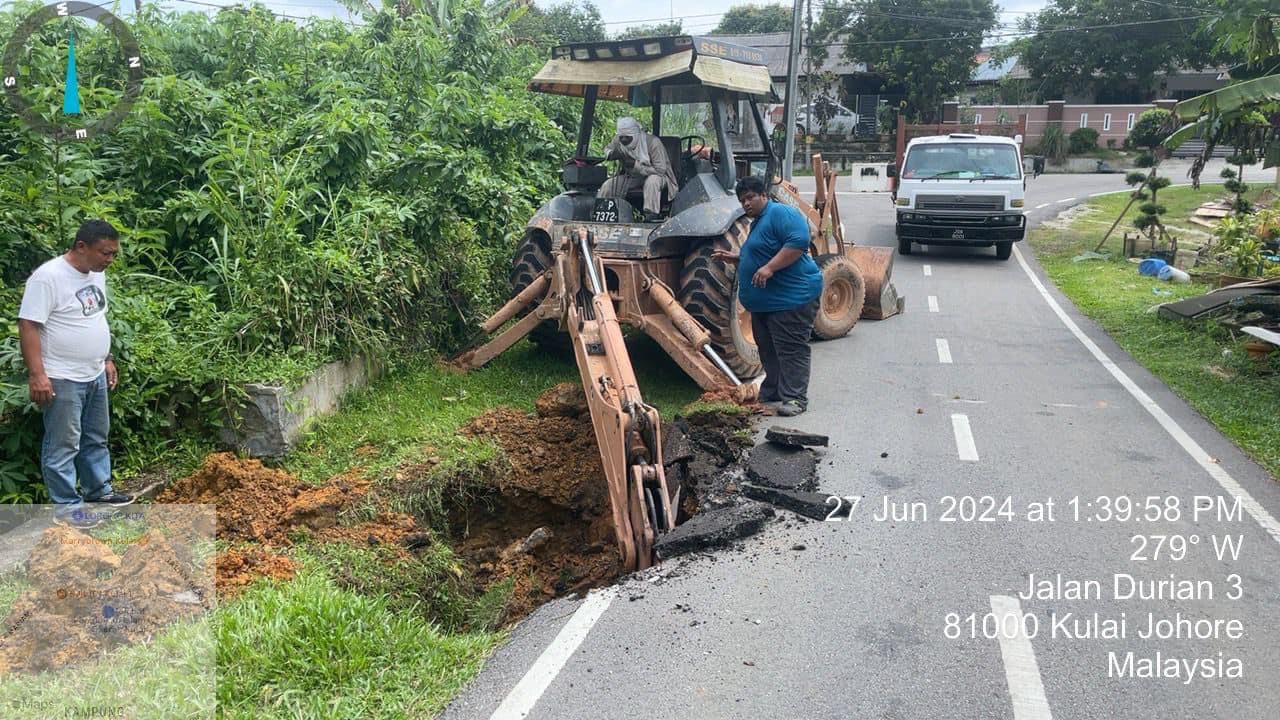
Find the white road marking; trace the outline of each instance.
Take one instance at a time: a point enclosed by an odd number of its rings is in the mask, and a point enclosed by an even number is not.
[[[993,595],[990,599],[990,605],[998,630],[999,644],[1012,703],[1014,720],[1051,720],[1052,716],[1045,693],[1034,650],[1023,626],[1023,614],[1018,600],[1013,596]]]
[[[1087,196],[1091,198],[1112,194],[1116,191],[1109,191],[1105,192],[1093,193]]]
[[[1076,197],[1072,197],[1070,198],[1062,199],[1057,201],[1059,204],[1063,203],[1067,203],[1076,201],[1077,199]]]
[[[938,301],[936,296],[931,295],[927,297],[928,303],[929,312],[937,313],[939,310]]]
[[[955,440],[960,460],[974,462],[980,461],[967,415],[957,413],[951,415]]]
[[[932,276],[932,269],[930,264],[924,264],[923,267],[923,272],[924,276]]]
[[[1042,209],[1049,206],[1052,203],[1042,203],[1044,204],[1037,205],[1035,209]]]
[[[945,364],[952,364],[952,358],[948,342],[946,339],[938,338],[936,342],[937,351],[940,363]]]
[[[616,587],[591,592],[552,642],[543,652],[491,716],[491,720],[519,720],[527,716],[541,696],[608,607],[616,595]]]
[[[1077,408],[1081,407],[1077,404],[1069,403],[1045,403],[1043,404],[1050,407],[1067,408]]]
[[[1280,543],[1280,523],[1225,470],[1161,407],[1144,391],[1082,331],[1052,296],[1031,269],[1015,244],[1014,252],[1022,268],[1042,297],[1064,324],[1098,361],[1190,456],[1207,473],[1230,495],[1239,499],[1241,504],[1250,515],[1276,542]]]

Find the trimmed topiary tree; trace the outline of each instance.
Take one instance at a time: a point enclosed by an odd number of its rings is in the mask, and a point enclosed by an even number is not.
[[[1089,153],[1096,149],[1099,135],[1097,131],[1091,128],[1079,128],[1070,133],[1068,140],[1069,152],[1074,155],[1080,155]]]

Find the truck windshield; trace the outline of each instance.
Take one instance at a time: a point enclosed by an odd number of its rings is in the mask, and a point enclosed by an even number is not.
[[[909,150],[901,177],[909,179],[953,178],[970,179],[1021,179],[1017,152],[1013,146],[1004,144],[964,143],[937,143],[917,146]]]

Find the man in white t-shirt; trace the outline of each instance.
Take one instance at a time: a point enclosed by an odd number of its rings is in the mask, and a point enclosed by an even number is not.
[[[107,441],[109,426],[108,391],[115,388],[119,378],[111,354],[111,339],[107,320],[108,298],[104,272],[119,251],[118,231],[104,220],[87,220],[80,226],[70,251],[41,265],[28,279],[19,313],[20,346],[28,370],[30,399],[43,408],[45,429],[41,455],[42,476],[52,502],[59,506],[54,519],[77,527],[93,527],[97,513],[80,511],[82,501],[120,506],[133,502],[132,496],[112,491],[111,464]]]

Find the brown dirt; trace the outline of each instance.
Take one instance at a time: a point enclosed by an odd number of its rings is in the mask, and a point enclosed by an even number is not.
[[[350,527],[339,524],[339,514],[366,494],[370,485],[356,470],[334,477],[319,487],[303,483],[285,471],[267,467],[257,460],[239,458],[229,453],[210,454],[195,473],[174,483],[156,498],[161,503],[214,504],[217,508],[217,538],[234,542],[256,542],[268,547],[287,547],[292,533],[312,534],[326,540],[366,543],[371,535],[386,543],[395,543],[412,530],[412,517],[383,515],[371,523]],[[260,577],[292,579],[295,569],[293,562],[284,556],[264,549],[232,550],[221,553],[217,559],[217,587],[223,597],[230,597]]]
[[[225,598],[232,597],[261,577],[281,581],[286,581],[295,577],[296,565],[290,558],[262,549],[233,549],[219,554],[216,561],[217,573],[217,590],[220,597]]]
[[[299,528],[318,530],[337,525],[337,512],[368,492],[368,482],[360,477],[358,470],[333,478],[323,485],[315,486],[300,482],[285,471],[267,467],[257,460],[241,459],[230,453],[215,453],[206,457],[204,464],[193,474],[176,482],[157,497],[157,501],[163,503],[213,504],[217,506],[217,535],[221,540],[287,543],[286,532]]]
[[[520,618],[544,602],[558,596],[608,584],[621,572],[610,512],[608,491],[586,403],[580,386],[562,383],[546,391],[535,403],[539,414],[533,415],[510,408],[497,408],[473,419],[461,431],[467,436],[492,438],[503,450],[511,469],[496,481],[496,487],[466,508],[454,508],[449,523],[455,551],[462,557],[484,589],[511,578],[514,587],[506,610],[508,619]]]
[[[95,657],[118,646],[146,641],[174,621],[200,615],[213,605],[209,569],[195,564],[184,546],[155,528],[130,545],[122,557],[92,537],[69,528],[57,527],[46,529],[27,560],[28,576],[34,586],[15,601],[0,635],[0,676],[10,672],[40,672],[62,668]]]

